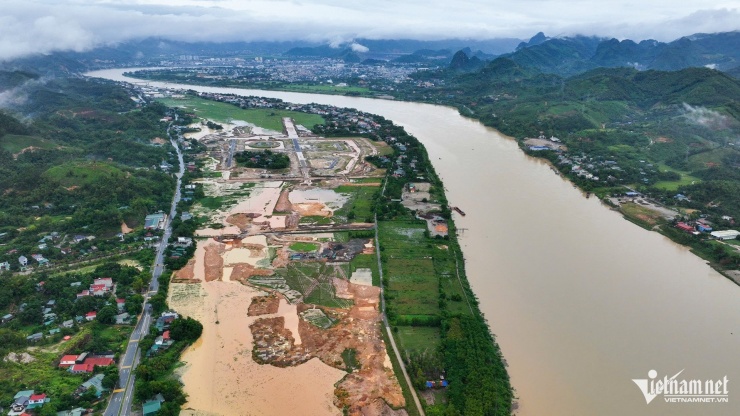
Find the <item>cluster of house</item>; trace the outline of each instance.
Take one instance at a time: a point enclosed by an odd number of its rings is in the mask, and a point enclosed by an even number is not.
[[[186,249],[192,245],[192,238],[186,237],[178,237],[176,241],[170,245],[173,247],[171,253],[170,258],[180,258],[186,254]]]
[[[159,316],[155,322],[155,327],[160,334],[155,338],[155,342],[147,353],[149,355],[153,355],[160,351],[168,349],[175,342],[171,338],[169,328],[173,321],[179,318],[179,315],[175,312],[167,312],[163,312],[160,317]]]
[[[77,374],[93,373],[96,367],[106,367],[115,363],[113,355],[91,355],[85,352],[79,355],[66,355],[61,358],[58,367],[60,368],[67,369],[70,373]]]
[[[39,266],[45,266],[50,264],[49,260],[45,258],[42,254],[32,254],[31,258],[37,262]],[[28,270],[29,264],[29,259],[24,255],[18,256],[18,262],[20,266],[20,270],[24,271]],[[5,262],[0,265],[0,269],[10,270],[10,266],[9,262]]]
[[[105,278],[96,278],[87,290],[83,290],[77,294],[77,299],[79,299],[88,296],[106,296],[110,294],[115,290],[115,286],[111,278],[107,277]]]
[[[26,415],[31,416],[25,411],[41,407],[50,400],[45,393],[35,393],[35,390],[26,390],[16,393],[7,416],[21,416]]]

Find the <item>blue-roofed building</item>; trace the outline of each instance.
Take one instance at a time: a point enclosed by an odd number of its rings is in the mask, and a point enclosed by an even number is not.
[[[145,222],[144,229],[164,229],[167,217],[167,215],[161,212],[155,214],[147,215],[145,218]]]

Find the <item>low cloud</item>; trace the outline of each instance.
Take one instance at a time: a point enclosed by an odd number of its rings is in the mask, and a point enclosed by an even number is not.
[[[369,51],[369,48],[365,46],[355,42],[353,42],[350,46],[353,52],[365,53]]]
[[[629,6],[631,0],[616,0],[603,7],[584,7],[584,0],[564,0],[557,2],[538,0],[460,0],[453,2],[438,0],[377,0],[373,2],[349,2],[337,0],[251,0],[247,2],[231,0],[97,0],[26,0],[6,2],[0,19],[0,61],[37,53],[46,54],[57,51],[84,51],[97,47],[150,37],[186,41],[273,41],[302,40],[331,43],[336,46],[350,43],[357,38],[380,39],[488,39],[505,37],[528,38],[540,30],[551,35],[586,34],[639,40],[649,38],[665,41],[699,32],[730,31],[740,29],[740,15],[736,0],[717,0],[709,11],[703,0],[644,0],[638,8]],[[357,44],[352,48],[362,53],[364,46]]]
[[[31,90],[48,82],[48,78],[41,78],[29,80],[16,87],[6,90],[0,92],[0,109],[10,109],[12,110],[17,109],[25,105],[28,101]]]
[[[714,130],[725,129],[729,127],[730,119],[726,116],[718,112],[702,107],[695,107],[683,102],[683,106],[685,111],[684,116],[691,122]]]

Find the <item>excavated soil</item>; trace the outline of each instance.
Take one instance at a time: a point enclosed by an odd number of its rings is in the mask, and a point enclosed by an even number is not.
[[[195,267],[195,261],[197,261],[193,258],[188,261],[188,262],[184,267],[179,270],[175,272],[172,281],[176,282],[180,282],[184,280],[191,280],[195,279],[195,275],[194,271]]]
[[[229,279],[232,281],[237,281],[245,284],[250,277],[255,276],[269,276],[275,273],[271,270],[263,269],[259,269],[249,264],[245,263],[239,263],[234,265]]]
[[[205,266],[205,280],[208,282],[216,280],[221,280],[223,276],[223,257],[222,259],[223,245],[209,245],[205,247],[205,254],[204,258]]]
[[[386,367],[388,361],[385,345],[382,339],[378,308],[379,296],[379,287],[363,286],[347,283],[347,292],[354,300],[354,305],[349,311],[340,309],[323,308],[327,315],[339,322],[325,331],[303,320],[299,320],[300,345],[295,345],[291,332],[285,329],[283,318],[267,318],[256,321],[250,327],[254,337],[253,359],[258,362],[282,367],[298,365],[316,357],[330,366],[344,370],[345,366],[341,354],[346,349],[355,349],[360,369],[347,375],[336,387],[334,402],[339,409],[347,406],[351,415],[372,415],[393,414],[391,409],[384,406],[385,402],[392,407],[403,407],[405,403],[400,386],[391,368]],[[307,305],[300,304],[299,312],[309,308]]]
[[[272,294],[265,296],[254,296],[248,310],[248,316],[257,316],[269,314],[274,314],[278,312],[279,303],[280,299],[276,295]]]
[[[318,216],[331,217],[333,214],[331,210],[327,208],[325,204],[321,203],[296,203],[292,204],[294,209],[302,216]]]
[[[281,192],[281,193],[275,207],[274,211],[281,212],[285,212],[285,213],[293,211],[292,205],[289,199],[289,195],[290,191],[286,189]]]
[[[236,213],[238,214],[233,214],[226,218],[226,222],[233,225],[237,226],[240,230],[244,231],[252,222],[252,217],[246,214],[242,213]]]

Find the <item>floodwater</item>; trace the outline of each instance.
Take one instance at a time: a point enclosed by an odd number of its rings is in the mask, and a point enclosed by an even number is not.
[[[422,141],[446,187],[449,201],[467,213],[466,217],[456,217],[457,226],[465,230],[461,236],[469,280],[507,361],[509,373],[519,399],[519,415],[740,415],[740,288],[708,267],[703,260],[658,234],[641,229],[602,205],[596,198],[587,199],[569,183],[553,173],[547,164],[524,155],[512,140],[445,107],[413,103],[338,96],[186,86],[194,90],[274,97],[297,103],[313,102],[354,108],[388,117]],[[728,379],[729,403],[667,403],[662,394],[648,404],[632,379],[646,379],[649,371],[655,369],[659,379],[683,371],[677,380]],[[121,70],[105,70],[88,75],[124,81]],[[178,87],[174,84],[148,83],[155,86]]]

